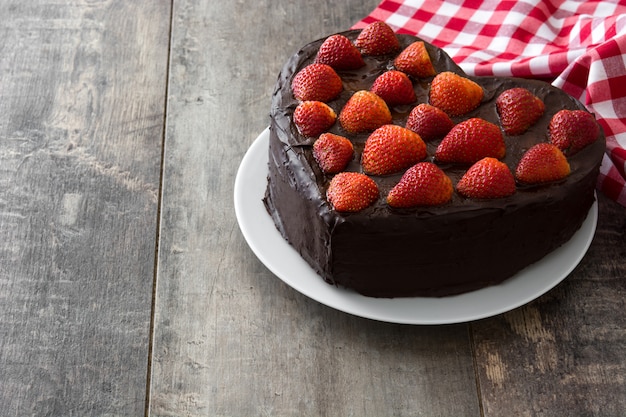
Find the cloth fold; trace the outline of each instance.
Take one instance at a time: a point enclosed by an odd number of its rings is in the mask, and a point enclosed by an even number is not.
[[[455,1],[451,0],[383,0],[369,15],[355,24],[353,28],[362,28],[374,21],[386,21],[396,32],[415,35],[445,50],[466,73],[480,76],[491,75],[543,79],[578,99],[594,114],[604,130],[607,140],[607,148],[598,179],[598,189],[608,197],[626,207],[626,3],[618,1],[594,0],[583,1],[563,0],[512,0],[508,1],[480,0]]]

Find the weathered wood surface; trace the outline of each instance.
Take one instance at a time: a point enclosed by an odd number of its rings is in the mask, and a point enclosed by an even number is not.
[[[626,209],[600,195],[598,229],[588,253],[571,275],[554,289],[526,306],[496,317],[471,324],[475,349],[478,380],[485,416],[626,416],[626,297]]]
[[[170,18],[170,6],[167,2],[141,1],[73,1],[61,2],[0,0],[0,202],[0,416],[143,416],[146,394],[161,155],[162,147]]]
[[[271,91],[282,63],[304,43],[351,26],[374,8],[379,0],[218,2],[195,0],[152,1],[80,0],[62,2],[0,0],[0,203],[0,415],[101,416],[236,416],[240,415],[381,416],[626,416],[626,321],[624,311],[626,288],[626,209],[600,196],[600,221],[591,250],[570,277],[546,295],[512,312],[473,323],[443,326],[412,326],[381,323],[344,314],[304,297],[272,275],[252,253],[239,230],[233,210],[233,185],[239,162],[254,139],[267,126]]]

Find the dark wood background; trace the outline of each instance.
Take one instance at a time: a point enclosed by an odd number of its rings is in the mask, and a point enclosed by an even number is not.
[[[0,0],[0,357],[0,415],[5,416],[545,416],[626,416],[626,270],[625,209],[599,195],[599,227],[588,254],[565,282],[530,304],[499,316],[461,325],[415,326],[382,323],[339,313],[296,292],[269,272],[248,247],[238,227],[233,208],[233,183],[241,159],[254,139],[267,126],[271,92],[282,63],[304,43],[350,27],[373,9],[379,1],[308,1],[74,0],[65,2]]]

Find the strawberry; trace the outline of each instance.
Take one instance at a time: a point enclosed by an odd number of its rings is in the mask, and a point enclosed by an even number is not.
[[[451,116],[459,116],[469,112],[478,107],[484,96],[484,92],[481,86],[469,79],[452,72],[443,72],[436,75],[432,81],[430,92],[430,104],[439,108]]]
[[[353,157],[353,145],[347,138],[330,133],[324,133],[313,143],[313,154],[315,159],[323,172],[330,174],[334,174],[343,170]]]
[[[384,175],[400,171],[411,166],[426,157],[426,146],[422,139],[415,132],[400,126],[389,124],[376,129],[368,138],[365,143],[361,159],[362,166],[364,171],[372,175]]]
[[[334,176],[330,182],[327,192],[327,200],[331,203],[335,210],[342,212],[357,212],[369,206],[378,199],[379,193],[377,185],[371,178],[364,174],[355,172],[341,172]]]
[[[320,101],[304,101],[299,103],[294,111],[293,118],[294,122],[297,126],[301,134],[308,137],[313,137],[317,136],[331,127],[335,123],[337,116],[334,110],[326,104]]]
[[[452,183],[450,179],[441,169],[431,162],[421,162],[409,168],[402,176],[399,183],[388,193],[387,202],[391,207],[401,208],[405,208],[417,206],[429,206],[445,204],[450,201],[453,191]]]
[[[421,103],[412,109],[408,117],[405,127],[419,134],[422,139],[426,141],[442,137],[450,131],[454,125],[454,123],[447,114],[438,108],[426,103]]]
[[[518,165],[515,172],[515,177],[519,182],[527,184],[538,184],[561,180],[570,174],[570,166],[565,156],[559,148],[552,144],[546,143],[540,143],[535,145],[525,152]]]
[[[554,115],[551,120],[549,126],[549,141],[558,147],[565,155],[569,156],[575,154],[588,145],[594,142],[598,137],[600,130],[593,114],[587,112],[582,110],[561,110]]]
[[[392,28],[384,22],[380,21],[377,21],[370,24],[363,29],[355,41],[355,46],[360,49],[362,54],[375,56],[388,54],[400,49],[400,44]]]
[[[391,70],[385,72],[376,78],[370,90],[372,92],[384,99],[388,106],[407,104],[412,103],[416,101],[416,95],[412,83],[406,74],[399,71]]]
[[[436,73],[429,55],[424,43],[423,41],[418,41],[411,44],[407,47],[398,55],[394,61],[394,65],[397,70],[404,72],[411,76],[418,78],[423,78],[432,76]]]
[[[292,88],[294,95],[298,100],[305,101],[309,100],[327,102],[333,99],[339,95],[343,89],[342,80],[331,66],[324,64],[317,64],[313,63],[300,70],[294,77],[292,81]]]
[[[539,119],[544,112],[545,108],[543,101],[528,90],[520,87],[516,87],[507,90],[501,93],[496,100],[496,105],[504,132],[509,135],[519,135],[523,133]]]
[[[329,37],[323,42],[317,54],[315,62],[328,65],[337,70],[348,70],[357,69],[365,65],[365,63],[360,52],[348,38],[343,35],[337,34]]]
[[[353,94],[341,111],[339,116],[339,120],[343,128],[347,131],[353,133],[358,133],[372,131],[381,126],[386,124],[391,123],[392,117],[389,109],[384,100],[375,94],[365,90],[361,90]]]
[[[472,164],[485,157],[493,157],[499,159],[504,157],[506,150],[503,136],[498,126],[483,119],[477,118],[472,118],[459,123],[454,126],[444,138],[436,149],[435,158],[438,162],[466,164]]]
[[[470,167],[459,181],[456,187],[458,192],[465,197],[480,199],[490,199],[506,197],[515,193],[516,189],[515,179],[513,175],[506,164],[494,158],[487,157],[480,160]]]

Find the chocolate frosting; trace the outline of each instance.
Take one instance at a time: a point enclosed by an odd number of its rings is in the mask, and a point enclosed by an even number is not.
[[[312,144],[315,139],[302,136],[292,121],[292,114],[298,103],[291,92],[291,80],[300,69],[314,61],[323,38],[304,47],[289,59],[279,75],[272,99],[270,133],[268,185],[264,202],[278,229],[285,238],[328,283],[352,289],[364,295],[378,297],[443,296],[465,292],[500,283],[528,265],[539,260],[570,239],[579,228],[593,203],[596,180],[605,148],[604,136],[578,153],[568,158],[572,173],[563,181],[539,186],[518,186],[516,194],[506,198],[483,200],[464,198],[455,192],[451,202],[442,206],[393,209],[386,204],[386,195],[399,180],[403,172],[386,176],[371,176],[379,186],[380,197],[375,204],[357,213],[341,213],[334,211],[324,196],[331,177],[320,170],[312,155]],[[500,125],[494,99],[502,92],[513,87],[525,87],[545,102],[546,112],[524,135],[505,136],[507,151],[504,160],[513,172],[524,152],[536,143],[547,141],[548,124],[553,115],[561,109],[586,109],[582,104],[562,91],[542,81],[515,78],[469,77],[440,49],[424,41],[436,71],[453,71],[474,80],[483,87],[485,95],[478,109],[452,120],[458,122],[475,116]],[[359,70],[339,71],[345,89],[338,98],[328,103],[338,114],[351,95],[358,90],[368,90],[379,74],[393,68],[394,54],[380,57],[364,56],[366,65]],[[413,80],[417,103],[392,108],[393,123],[404,126],[411,109],[419,102],[427,102],[431,78]],[[360,155],[369,133],[349,134],[337,122],[329,131],[352,139],[356,156],[345,170],[361,172]],[[440,165],[455,185],[468,167],[451,164]],[[420,38],[398,34],[402,49]],[[440,140],[427,142],[428,160],[433,160],[434,152]],[[354,40],[360,31],[354,30],[342,33]]]

